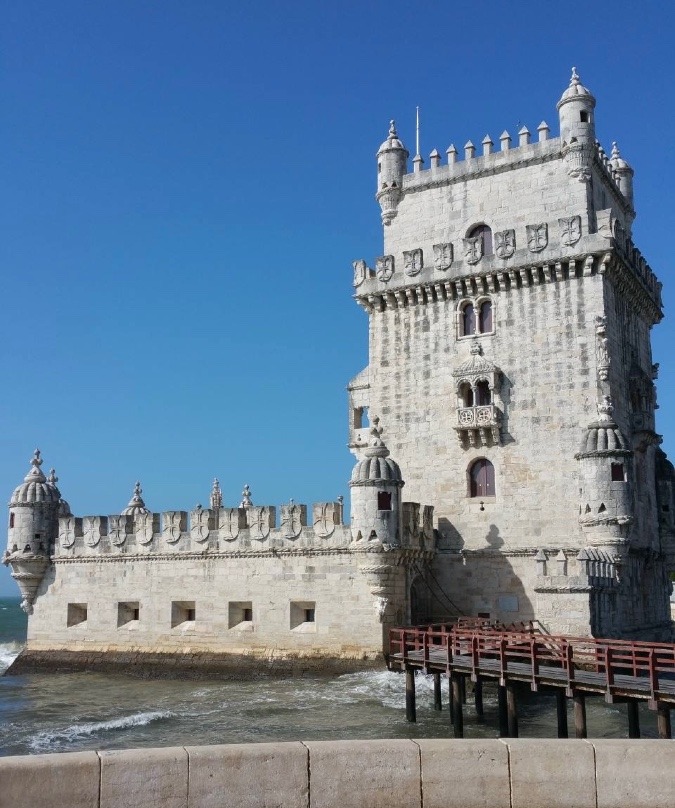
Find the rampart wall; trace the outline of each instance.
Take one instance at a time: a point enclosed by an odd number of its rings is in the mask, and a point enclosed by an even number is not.
[[[675,790],[674,741],[652,740],[451,740],[432,739],[277,743],[143,749],[0,758],[0,806],[15,808],[126,808],[131,804],[139,808],[264,808],[279,806],[286,808],[381,808],[542,808],[670,808]]]

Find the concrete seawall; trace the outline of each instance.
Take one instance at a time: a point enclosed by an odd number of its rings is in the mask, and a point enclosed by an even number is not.
[[[572,808],[671,808],[675,791],[675,741],[649,740],[604,740],[596,741],[524,739],[494,740],[451,740],[431,739],[252,744],[91,752],[0,758],[0,808],[129,808],[274,808]]]

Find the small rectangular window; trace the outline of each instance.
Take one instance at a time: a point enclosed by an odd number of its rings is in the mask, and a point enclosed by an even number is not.
[[[253,630],[253,610],[251,601],[232,601],[228,603],[228,628],[232,629],[234,628],[242,630]]]
[[[67,627],[86,624],[88,612],[87,603],[69,603],[67,606]]]
[[[614,482],[625,482],[624,465],[620,463],[611,463],[611,480]]]
[[[580,114],[580,122],[588,123],[589,119],[589,115],[587,111],[581,111]]]
[[[13,528],[14,526],[15,518],[15,514],[12,512],[11,514],[10,512],[9,528]]]
[[[171,628],[182,627],[186,628],[193,625],[196,619],[196,609],[194,601],[174,601],[171,605]]]
[[[383,511],[390,511],[392,508],[391,500],[392,496],[390,492],[378,492],[378,510]]]
[[[311,633],[316,632],[316,604],[312,601],[291,601],[290,606],[290,630],[300,633]]]
[[[138,623],[140,616],[140,605],[138,601],[134,601],[132,602],[118,602],[117,627],[129,626],[133,623]]]

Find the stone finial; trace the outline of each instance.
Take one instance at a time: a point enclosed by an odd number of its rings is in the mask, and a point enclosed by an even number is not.
[[[222,492],[217,478],[214,478],[213,484],[210,496],[210,507],[212,510],[216,510],[222,507]]]
[[[47,479],[47,482],[55,486],[58,481],[58,477],[57,476],[54,468],[50,469],[49,475]]]
[[[617,141],[613,141],[612,144],[611,159],[614,160],[618,159],[621,157]]]
[[[140,482],[138,480],[135,484],[133,494],[126,508],[122,511],[122,515],[128,515],[135,516],[139,514],[145,514],[150,512],[146,507],[142,495],[142,490]]]
[[[537,128],[538,133],[539,137],[539,142],[547,141],[549,138],[550,128],[546,122],[543,120]]]
[[[246,484],[242,492],[242,500],[240,503],[239,507],[247,509],[253,507],[253,502],[251,496],[251,490],[248,484]],[[393,127],[393,120],[392,125]]]
[[[610,396],[605,395],[597,405],[597,409],[600,422],[608,422],[612,421],[613,407]]]
[[[417,154],[413,159],[413,173],[419,173],[422,169],[424,161],[420,154]]]
[[[430,164],[431,168],[438,168],[440,165],[441,158],[440,154],[436,148],[430,153]]]
[[[464,147],[465,153],[465,160],[473,159],[475,152],[475,147],[471,140],[468,140]]]
[[[493,146],[494,144],[488,133],[487,133],[482,142],[483,150],[483,155],[488,155],[492,154],[493,150]]]
[[[570,88],[578,86],[580,83],[580,78],[578,74],[575,66],[573,66],[570,81]]]
[[[388,133],[388,137],[391,139],[397,139],[398,137],[396,130],[395,124],[395,120],[391,118]]]
[[[458,152],[454,144],[450,144],[450,145],[446,151],[448,163],[450,165],[457,163],[457,158]]]
[[[500,136],[500,142],[501,150],[505,151],[509,150],[512,138],[507,130],[504,130]]]
[[[530,141],[530,132],[525,125],[518,131],[519,141],[519,146],[529,145]]]
[[[383,440],[382,435],[384,430],[380,423],[379,417],[375,416],[372,419],[372,424],[370,430],[372,437],[368,447],[365,451],[365,455],[368,457],[388,457],[390,453]]]
[[[30,461],[31,467],[25,477],[23,482],[46,482],[46,478],[40,467],[43,463],[41,456],[41,451],[37,448],[36,448]]]

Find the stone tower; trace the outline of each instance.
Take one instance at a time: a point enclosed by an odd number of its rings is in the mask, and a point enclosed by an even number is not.
[[[41,468],[43,461],[37,448],[31,461],[31,467],[24,480],[13,492],[9,505],[8,544],[2,563],[10,566],[12,576],[18,583],[22,597],[21,607],[30,614],[41,582],[48,567],[58,532],[58,521],[60,516],[67,516],[71,513],[68,504],[61,498],[54,469],[47,478]]]
[[[595,97],[574,72],[558,103],[560,137],[554,137],[545,121],[538,126],[536,143],[525,125],[517,134],[517,144],[506,130],[500,137],[497,151],[489,134],[482,139],[482,155],[469,140],[461,160],[454,144],[447,148],[446,165],[435,148],[425,171],[420,158],[408,172],[408,153],[393,127],[377,154],[377,198],[382,210],[384,249],[371,270],[366,261],[354,261],[355,298],[369,316],[369,364],[350,384],[350,449],[359,456],[369,443],[362,425],[367,409],[380,415],[389,447],[401,465],[409,498],[434,504],[439,548],[432,573],[459,612],[507,621],[538,619],[554,632],[660,637],[670,634],[669,572],[675,562],[671,466],[661,452],[654,424],[656,366],[651,361],[650,328],[661,320],[661,285],[631,240],[633,216],[633,171],[614,142],[609,156],[595,139]],[[448,616],[437,603],[435,618]]]

